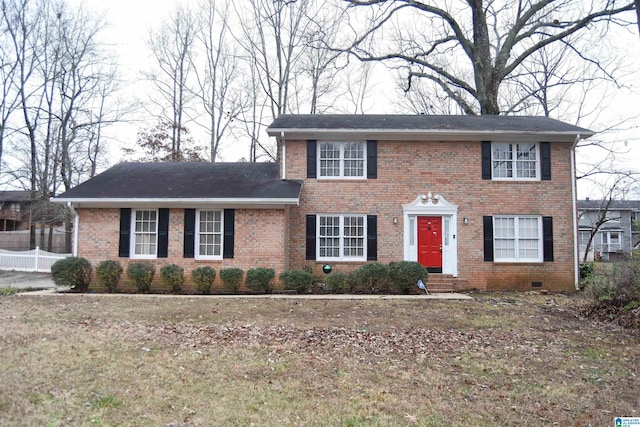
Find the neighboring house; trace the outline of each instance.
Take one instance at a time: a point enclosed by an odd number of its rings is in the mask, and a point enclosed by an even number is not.
[[[28,230],[30,225],[30,213],[31,191],[0,191],[0,231],[7,231]]]
[[[633,225],[634,221],[640,220],[640,201],[600,200],[586,200],[578,200],[580,260],[583,259],[589,240],[593,234],[592,240],[586,260],[613,260],[621,258],[629,258],[633,250],[638,248],[640,240],[638,232]]]
[[[577,140],[594,135],[590,130],[542,117],[472,116],[333,115],[281,115],[268,127],[268,134],[276,138],[282,160],[279,164],[251,163],[190,163],[120,164],[53,199],[59,203],[68,203],[76,210],[76,254],[88,258],[94,264],[105,259],[118,259],[125,264],[142,259],[161,265],[174,262],[188,270],[198,266],[229,267],[272,267],[278,274],[292,268],[309,268],[320,277],[323,264],[331,264],[334,271],[350,271],[367,262],[419,261],[432,272],[428,281],[446,290],[544,289],[558,291],[574,290],[578,278],[577,227],[575,196],[574,151]]]

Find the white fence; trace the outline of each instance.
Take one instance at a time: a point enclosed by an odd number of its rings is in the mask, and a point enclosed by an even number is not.
[[[33,250],[19,252],[0,249],[0,269],[9,270],[35,272],[50,272],[53,264],[57,261],[71,256],[73,254],[61,254],[48,252],[37,248]]]

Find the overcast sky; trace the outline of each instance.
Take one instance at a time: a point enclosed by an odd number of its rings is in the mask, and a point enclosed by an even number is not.
[[[100,0],[71,0],[71,3],[80,3],[96,12],[104,12],[109,27],[104,36],[106,41],[113,45],[113,50],[117,53],[120,72],[129,82],[129,90],[139,97],[145,97],[140,91],[144,86],[140,81],[140,73],[151,60],[145,41],[152,27],[157,28],[177,4],[195,4],[197,0],[111,0],[107,2]],[[606,136],[606,140],[618,140],[617,147],[627,152],[619,156],[630,169],[640,170],[640,84],[640,38],[637,33],[625,38],[618,46],[625,51],[624,56],[631,71],[625,80],[628,86],[603,96],[602,104],[608,106],[599,119],[602,123],[613,122],[622,117],[636,116],[628,125],[631,129],[622,133]],[[138,125],[119,127],[117,138],[127,145],[135,141]],[[389,101],[382,97],[369,102],[370,113],[394,113],[384,109],[389,107]],[[597,197],[592,187],[579,185],[579,197]],[[235,161],[242,157],[243,153],[226,152],[223,158],[227,161]],[[112,154],[112,163],[118,161],[122,155],[117,148]],[[588,123],[579,123],[579,125],[597,131]],[[640,198],[638,193],[634,198]],[[586,155],[583,151],[583,160]]]

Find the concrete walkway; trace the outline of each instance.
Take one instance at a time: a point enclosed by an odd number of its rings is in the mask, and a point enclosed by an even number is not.
[[[200,298],[223,299],[289,299],[312,300],[469,300],[474,299],[468,295],[457,293],[436,293],[416,295],[382,295],[360,294],[283,294],[235,295],[216,294],[206,295],[185,295],[163,294],[139,294],[117,293],[97,293],[93,292],[83,293],[68,293],[68,288],[60,288],[18,293],[17,295],[30,296],[36,295],[47,296],[53,295],[74,297],[78,296],[97,297],[118,297],[147,298],[151,297],[156,298]]]

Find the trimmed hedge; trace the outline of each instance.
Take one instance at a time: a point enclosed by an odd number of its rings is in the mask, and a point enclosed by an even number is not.
[[[324,288],[326,292],[333,293],[343,293],[347,290],[348,284],[348,274],[341,272],[332,272],[326,276],[324,280]]]
[[[248,269],[245,280],[245,285],[250,289],[256,292],[270,293],[273,290],[272,281],[275,277],[275,270],[271,268],[258,267],[258,268]]]
[[[408,294],[417,287],[417,283],[419,279],[422,279],[424,283],[427,283],[428,273],[427,268],[415,261],[400,261],[398,262],[391,262],[389,265],[389,277],[392,282],[400,293],[404,294]]]
[[[173,293],[178,293],[182,290],[182,286],[184,283],[184,269],[176,264],[168,264],[161,267],[160,272],[161,279],[164,285],[171,288]]]
[[[134,263],[130,263],[127,267],[126,273],[129,280],[135,285],[139,292],[147,292],[149,291],[155,275],[155,267],[153,264],[146,262],[136,262]]]
[[[201,294],[210,294],[211,288],[216,276],[215,270],[212,267],[206,266],[195,268],[191,273],[191,277],[193,281],[196,285],[196,291]]]
[[[86,258],[80,257],[68,257],[57,261],[51,266],[51,275],[54,282],[57,286],[71,286],[73,291],[86,292],[91,281],[92,265]]]
[[[98,263],[95,269],[95,274],[99,282],[102,286],[106,287],[107,291],[111,293],[116,292],[118,284],[123,273],[123,269],[120,263],[114,260],[105,260]]]
[[[243,271],[239,268],[225,268],[220,270],[220,277],[223,282],[223,289],[228,292],[234,293],[238,293],[240,286],[242,282],[243,275]]]
[[[351,291],[355,293],[371,293],[375,294],[380,293],[387,293],[389,290],[389,270],[386,265],[376,262],[365,264],[353,272],[351,277],[352,281]]]
[[[289,290],[295,290],[299,294],[306,293],[311,287],[313,283],[313,276],[310,272],[301,270],[291,270],[280,274],[279,278],[284,284],[284,289]]]

